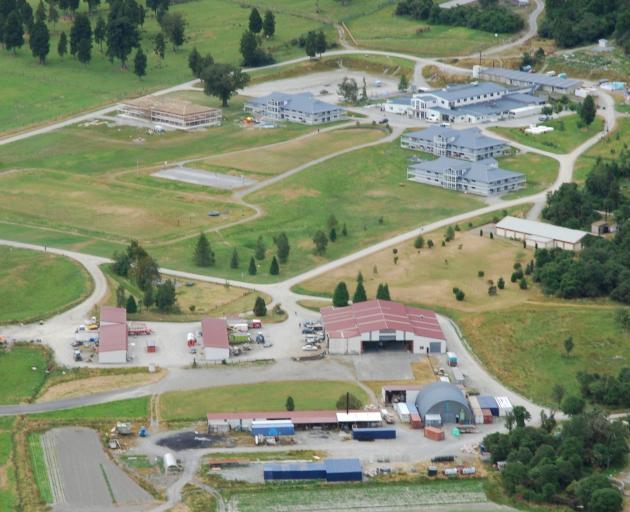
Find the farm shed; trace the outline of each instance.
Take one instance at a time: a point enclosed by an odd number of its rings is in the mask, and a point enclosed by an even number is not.
[[[460,423],[467,424],[473,421],[471,411],[467,400],[463,393],[456,385],[443,382],[434,382],[424,387],[417,396],[415,404],[425,424],[427,424],[426,415],[439,414],[443,423]]]
[[[202,332],[204,352],[204,356],[206,361],[220,362],[229,359],[229,345],[227,324],[224,319],[205,317],[202,321]]]
[[[527,246],[535,248],[557,248],[574,251],[580,251],[582,248],[582,240],[588,233],[584,231],[576,230],[541,222],[522,219],[510,216],[506,216],[501,221],[496,224],[496,235],[499,236],[519,240],[524,240]]]
[[[382,423],[382,416],[380,412],[349,411],[348,413],[344,412],[336,412],[337,421],[340,426],[345,425],[376,426],[380,426]]]
[[[176,460],[173,454],[169,452],[167,452],[166,454],[165,452],[163,459],[164,466],[164,470],[167,474],[170,471],[177,471],[179,468]]]
[[[432,311],[409,307],[392,301],[371,300],[344,307],[327,307],[321,309],[322,321],[328,342],[328,349],[331,354],[359,354],[367,350],[382,349],[408,350],[414,353],[443,353],[446,349],[446,339],[440,325],[436,314]]]
[[[126,310],[123,308],[118,308],[103,306],[100,311],[100,320],[98,338],[99,342],[98,349],[98,363],[104,363],[121,364],[127,362],[128,354],[128,336],[126,318]]]
[[[208,428],[208,433],[219,432],[226,432],[230,430],[251,430],[254,421],[259,420],[284,420],[292,422],[294,426],[305,428],[314,426],[323,427],[330,427],[338,425],[337,415],[336,411],[285,411],[281,412],[275,412],[209,413],[207,414]]]
[[[328,482],[351,481],[362,481],[362,469],[360,460],[355,458],[350,459],[326,459],[324,462],[326,473],[326,479]]]
[[[298,463],[268,463],[263,465],[263,472],[265,481],[283,480],[302,480],[325,479],[330,482],[345,481],[362,481],[362,471],[360,459],[327,459],[322,462]]]

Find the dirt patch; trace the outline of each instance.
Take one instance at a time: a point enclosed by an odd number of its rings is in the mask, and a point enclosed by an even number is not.
[[[310,197],[312,198],[317,197],[321,194],[320,191],[313,189],[308,189],[304,187],[283,187],[283,190],[277,190],[274,192],[280,194],[280,195],[286,204],[296,199],[303,197]]]
[[[5,464],[4,466],[0,466],[0,489],[5,489],[9,486],[8,485],[7,466]]]
[[[75,380],[53,386],[46,391],[36,402],[46,402],[94,394],[113,390],[117,390],[146,385],[154,383],[163,378],[167,374],[166,370],[161,370],[155,373],[142,373],[123,375],[114,375]]]
[[[156,444],[177,451],[192,449],[200,449],[209,448],[215,446],[234,446],[234,443],[230,443],[225,436],[219,435],[211,435],[190,431],[192,432],[182,432],[159,440]]]

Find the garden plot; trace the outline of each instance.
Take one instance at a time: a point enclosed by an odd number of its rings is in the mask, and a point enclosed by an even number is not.
[[[151,176],[182,182],[228,190],[236,189],[254,184],[255,180],[249,179],[242,176],[238,176],[216,173],[188,167],[178,166],[156,172]]]

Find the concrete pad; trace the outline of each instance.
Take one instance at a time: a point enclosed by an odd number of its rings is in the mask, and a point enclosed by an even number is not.
[[[357,356],[344,356],[352,359],[357,375],[357,380],[405,380],[414,378],[411,363],[419,357],[406,351],[396,351],[380,350],[382,351],[364,353]]]
[[[240,176],[227,175],[188,167],[173,167],[171,168],[162,170],[152,174],[152,176],[171,180],[178,181],[227,190],[236,189],[254,184],[257,181]]]

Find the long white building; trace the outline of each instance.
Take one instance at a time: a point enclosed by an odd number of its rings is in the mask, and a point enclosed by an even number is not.
[[[527,246],[534,248],[547,249],[557,248],[574,251],[580,251],[582,248],[582,241],[588,233],[584,231],[576,230],[541,222],[533,221],[510,216],[506,216],[501,221],[496,224],[496,235],[507,238],[519,240],[524,240]]]

